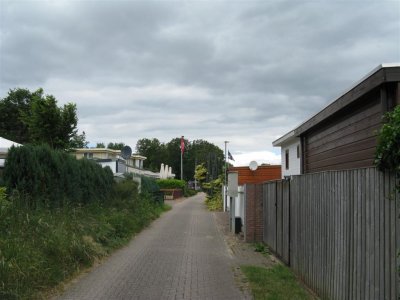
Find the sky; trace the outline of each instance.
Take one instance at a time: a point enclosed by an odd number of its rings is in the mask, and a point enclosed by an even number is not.
[[[189,140],[204,139],[224,149],[224,141],[229,141],[228,148],[235,160],[233,165],[244,166],[254,159],[259,163],[280,164],[280,149],[272,146],[272,142],[296,127],[319,111],[380,64],[400,62],[400,1],[339,0],[243,1],[125,1],[118,0],[41,1],[0,0],[0,98],[6,97],[9,90],[15,88],[42,89],[56,97],[60,105],[70,102],[77,103],[78,129],[85,132],[91,146],[99,142],[123,142],[134,149],[138,138],[157,138],[164,143],[182,135]]]

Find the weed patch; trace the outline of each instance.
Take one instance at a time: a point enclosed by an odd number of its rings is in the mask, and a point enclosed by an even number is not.
[[[300,285],[297,281],[293,273],[285,266],[278,264],[271,268],[267,268],[251,266],[242,266],[241,269],[249,281],[252,292],[255,299],[281,300],[288,299],[313,299]]]
[[[155,203],[150,197],[142,196],[134,199],[130,197],[111,200],[107,203],[93,203],[80,207],[67,206],[59,209],[52,209],[46,208],[32,210],[18,207],[12,201],[6,202],[2,199],[0,205],[0,299],[27,299],[38,298],[40,294],[69,278],[82,269],[91,266],[95,260],[107,255],[113,250],[127,243],[134,234],[138,232],[170,207]]]

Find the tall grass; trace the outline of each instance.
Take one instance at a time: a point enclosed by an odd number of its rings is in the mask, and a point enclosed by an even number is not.
[[[139,196],[135,182],[123,182],[114,186],[114,196],[107,201],[90,203],[82,206],[66,205],[60,208],[38,208],[33,210],[17,204],[21,202],[20,196],[15,194],[8,198],[0,197],[0,299],[29,299],[40,298],[42,294],[62,281],[69,278],[83,268],[91,266],[96,259],[106,256],[114,249],[128,242],[132,236],[146,226],[168,208],[162,204],[156,203],[147,193]]]

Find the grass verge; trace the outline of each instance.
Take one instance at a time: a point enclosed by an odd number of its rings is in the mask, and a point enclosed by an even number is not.
[[[34,210],[22,209],[3,199],[0,204],[0,299],[41,299],[47,291],[85,268],[89,267],[98,259],[108,255],[111,251],[126,244],[134,234],[138,232],[170,207],[166,205],[154,203],[150,197],[141,196],[134,201],[130,200],[116,199],[108,203],[94,203],[80,207],[65,207],[58,209],[40,209]]]
[[[242,266],[241,269],[249,281],[250,286],[254,299],[282,300],[287,299],[313,299],[301,286],[297,281],[295,276],[285,265],[278,264],[270,268],[251,266]]]

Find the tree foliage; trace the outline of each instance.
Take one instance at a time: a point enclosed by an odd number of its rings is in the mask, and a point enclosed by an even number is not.
[[[122,150],[123,147],[126,146],[123,142],[115,143],[112,142],[108,143],[107,147],[108,149],[117,150]]]
[[[375,162],[377,166],[380,170],[388,170],[396,173],[400,176],[400,106],[397,106],[392,112],[388,112],[385,116],[385,120],[383,125],[380,130],[378,136],[378,143],[376,151],[376,157]]]
[[[207,176],[207,170],[204,165],[205,164],[201,164],[196,166],[195,171],[194,178],[200,183],[198,184],[202,184],[205,180]]]
[[[0,135],[6,138],[22,144],[30,143],[35,144],[46,144],[55,149],[68,149],[77,146],[86,146],[85,134],[78,135],[77,130],[77,124],[78,120],[76,112],[76,105],[72,103],[67,103],[62,107],[58,107],[56,98],[51,95],[44,95],[43,89],[39,89],[34,92],[24,89],[15,89],[9,91],[8,96],[0,101]]]
[[[183,180],[193,180],[195,173],[196,165],[203,164],[207,171],[207,181],[214,180],[221,174],[224,161],[223,153],[221,149],[213,144],[203,140],[198,140],[190,141],[185,138],[185,150],[183,156]],[[144,167],[153,171],[159,171],[161,163],[171,166],[173,171],[177,175],[176,177],[180,178],[180,157],[181,153],[180,148],[181,137],[177,137],[166,143],[161,143],[157,138],[149,139],[141,139],[137,142],[136,149],[137,153],[148,158],[144,162]]]
[[[158,139],[154,138],[152,139],[144,138],[137,141],[136,148],[137,153],[146,157],[146,159],[144,162],[144,168],[150,170],[157,173],[160,169],[161,163],[167,163],[166,159],[166,149],[165,144],[161,143]]]
[[[104,143],[102,142],[96,144],[96,148],[106,148]]]

